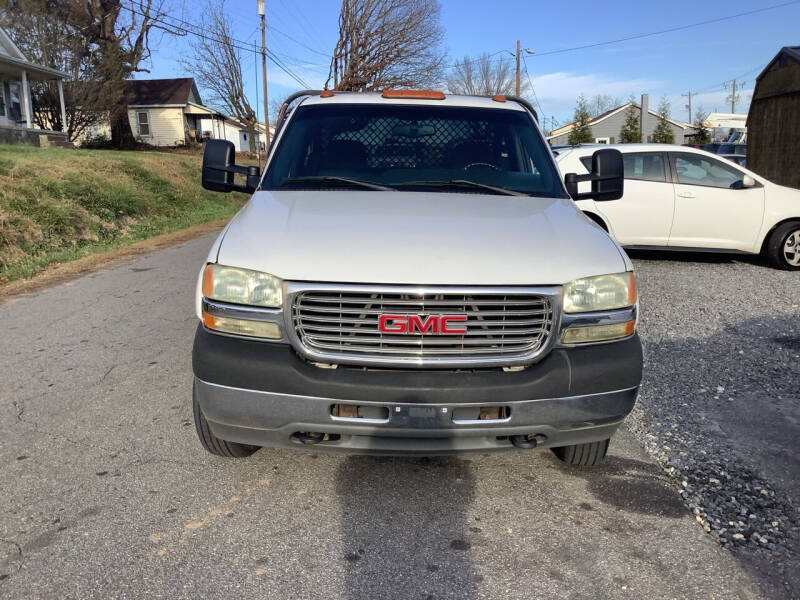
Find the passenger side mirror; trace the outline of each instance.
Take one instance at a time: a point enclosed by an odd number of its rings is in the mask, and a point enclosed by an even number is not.
[[[595,151],[592,156],[592,169],[590,174],[584,175],[579,175],[575,173],[569,173],[565,175],[565,184],[568,192],[574,200],[593,199],[597,201],[605,201],[616,200],[622,197],[624,188],[624,166],[621,152],[615,149],[608,148]],[[591,181],[592,187],[591,192],[583,193],[578,193],[578,183],[584,181]]]
[[[202,169],[202,187],[208,190],[222,192],[238,191],[246,193],[252,193],[257,189],[260,179],[260,170],[258,166],[236,166],[235,161],[235,146],[231,141],[214,139],[206,142],[203,156]],[[234,174],[242,174],[246,176],[246,185],[239,185],[234,182]]]
[[[744,188],[751,188],[756,187],[757,184],[755,180],[750,176],[745,174],[741,182],[741,187]]]

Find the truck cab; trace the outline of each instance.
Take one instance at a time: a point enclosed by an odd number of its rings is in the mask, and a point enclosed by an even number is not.
[[[612,200],[622,195],[622,158],[617,150],[598,149],[588,175],[567,174],[563,181],[531,107],[521,99],[454,96],[435,91],[389,90],[382,93],[301,92],[282,106],[276,135],[264,170],[236,165],[232,145],[222,140],[207,141],[203,165],[203,186],[220,192],[247,191],[253,196],[217,238],[199,275],[196,296],[197,329],[193,352],[195,424],[203,447],[220,456],[245,457],[264,445],[369,454],[433,455],[475,451],[550,448],[567,463],[591,466],[603,460],[613,433],[635,404],[642,373],[636,282],[630,259],[605,231],[581,213],[572,197]],[[577,194],[578,181],[591,181],[591,192]]]

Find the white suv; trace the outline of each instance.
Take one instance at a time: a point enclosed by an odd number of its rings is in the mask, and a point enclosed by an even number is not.
[[[247,456],[261,446],[303,447],[373,454],[427,454],[546,447],[571,464],[592,465],[604,458],[610,437],[634,406],[641,378],[642,356],[638,337],[636,284],[629,259],[608,234],[585,217],[569,196],[529,104],[513,98],[446,97],[442,92],[392,90],[379,94],[305,92],[290,99],[280,112],[279,130],[264,171],[235,165],[233,145],[220,139],[206,142],[202,184],[213,191],[247,190],[254,195],[215,241],[198,280],[196,310],[200,321],[193,350],[195,424],[205,449],[221,456]],[[601,202],[622,195],[622,160],[618,151],[603,149],[594,154],[593,174],[570,178],[593,183],[589,195]]]
[[[800,269],[800,191],[775,184],[756,174],[717,155],[685,146],[654,144],[621,144],[608,147],[618,149],[623,155],[625,178],[625,194],[619,200],[600,204],[589,199],[579,201],[578,206],[611,233],[623,247],[765,254],[775,267],[791,270]],[[595,147],[577,146],[573,148],[562,147],[557,150],[557,161],[562,172],[588,173]]]

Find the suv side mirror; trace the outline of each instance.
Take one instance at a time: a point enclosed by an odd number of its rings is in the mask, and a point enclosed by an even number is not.
[[[592,169],[589,175],[579,175],[575,173],[569,173],[565,175],[565,183],[569,194],[574,200],[593,199],[597,201],[605,201],[616,200],[622,197],[624,188],[624,167],[621,151],[610,148],[598,150],[592,154]],[[578,193],[578,183],[584,181],[591,181],[592,185],[591,193]]]
[[[236,166],[235,161],[235,147],[233,143],[226,140],[213,139],[207,141],[204,150],[202,166],[202,187],[208,190],[222,192],[238,191],[252,194],[257,188],[260,180],[260,170],[258,166]],[[234,177],[236,173],[246,175],[246,185],[239,185],[234,183]]]

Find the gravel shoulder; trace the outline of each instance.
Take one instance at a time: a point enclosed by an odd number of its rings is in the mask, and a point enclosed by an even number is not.
[[[756,259],[741,260],[703,255],[632,253],[640,284],[642,321],[640,326],[645,350],[645,376],[639,402],[628,424],[659,464],[675,478],[684,501],[710,536],[732,551],[746,568],[780,587],[787,597],[800,597],[800,386],[800,278],[797,273],[773,270]]]
[[[190,350],[195,324],[192,303],[195,276],[213,238],[203,237],[0,305],[2,377],[0,381],[0,598],[123,598],[270,597],[347,598],[529,598],[533,595],[551,598],[792,598],[789,576],[757,567],[758,556],[791,568],[789,528],[784,537],[761,531],[769,543],[747,541],[732,553],[705,531],[686,506],[708,506],[704,478],[702,451],[738,480],[747,467],[769,495],[771,514],[787,519],[792,488],[778,484],[779,472],[757,468],[769,458],[728,457],[730,418],[717,426],[716,385],[732,390],[781,395],[792,407],[798,372],[789,370],[789,381],[776,383],[773,371],[795,357],[796,351],[773,363],[777,342],[766,342],[749,362],[716,367],[716,353],[737,361],[739,347],[712,348],[727,342],[725,326],[744,327],[775,312],[763,299],[753,317],[732,298],[713,310],[712,283],[782,289],[794,280],[755,264],[678,262],[635,258],[640,271],[648,374],[640,403],[629,426],[674,477],[656,464],[626,427],[615,437],[606,466],[590,470],[566,468],[548,452],[518,452],[435,459],[388,459],[263,450],[243,461],[222,460],[203,453],[192,428]],[[786,338],[792,313],[788,308],[761,336]],[[691,316],[704,326],[687,331],[680,327]],[[696,294],[702,282],[709,297]],[[706,320],[693,314],[708,309]]]

